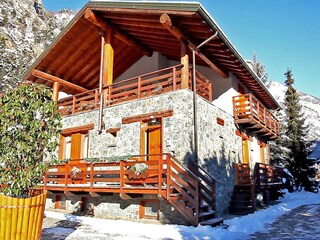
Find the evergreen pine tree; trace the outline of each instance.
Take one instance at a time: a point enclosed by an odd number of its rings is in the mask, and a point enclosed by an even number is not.
[[[285,84],[287,88],[285,95],[285,120],[286,124],[284,132],[285,137],[284,146],[289,150],[288,154],[284,154],[285,161],[287,162],[287,167],[292,173],[295,179],[295,183],[297,188],[303,187],[308,191],[312,190],[312,186],[310,178],[312,174],[312,171],[309,165],[308,160],[308,156],[310,153],[310,144],[304,139],[307,134],[308,128],[305,124],[305,119],[304,115],[302,111],[302,107],[299,102],[299,96],[295,88],[293,87],[294,81],[291,70],[287,69],[286,73],[284,74],[286,77]]]
[[[252,68],[253,70],[261,80],[262,82],[266,83],[266,82],[268,79],[268,74],[265,69],[265,65],[258,61],[256,55],[256,53],[254,53],[252,63]]]

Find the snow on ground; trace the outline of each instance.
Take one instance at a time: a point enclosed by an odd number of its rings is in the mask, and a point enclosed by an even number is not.
[[[225,239],[235,240],[238,239],[245,239],[251,234],[265,229],[267,224],[274,222],[277,218],[287,213],[291,210],[300,206],[310,204],[320,204],[320,195],[307,192],[297,192],[293,193],[287,193],[283,199],[276,205],[270,207],[245,216],[237,217],[231,219],[225,220],[225,224],[229,225],[228,229],[217,228],[213,228],[206,226],[192,227],[177,225],[148,224],[121,220],[111,220],[86,217],[81,217],[72,215],[46,211],[46,216],[52,218],[78,222],[82,225],[87,225],[90,229],[80,227],[74,230],[66,229],[59,227],[50,228],[50,231],[56,232],[57,236],[62,235],[67,236],[66,239],[97,239],[105,234],[110,239],[161,239],[172,240],[189,239],[203,240],[212,239],[216,240]]]

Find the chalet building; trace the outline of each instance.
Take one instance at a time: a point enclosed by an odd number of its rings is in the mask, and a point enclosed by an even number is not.
[[[209,14],[200,4],[195,2],[91,1],[85,5],[45,52],[37,59],[24,76],[25,80],[47,85],[52,88],[54,98],[62,115],[63,128],[57,153],[61,163],[50,167],[41,187],[50,191],[46,209],[64,209],[68,212],[85,212],[99,217],[136,220],[152,219],[167,223],[214,225],[218,217],[230,211],[254,209],[254,195],[261,191],[268,193],[268,189],[276,183],[277,171],[268,165],[268,142],[276,139],[279,133],[279,123],[270,111],[278,109],[279,105]]]

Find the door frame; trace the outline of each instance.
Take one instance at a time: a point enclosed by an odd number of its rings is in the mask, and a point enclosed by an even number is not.
[[[156,121],[159,121],[160,123],[156,125],[150,126],[148,126],[149,123],[153,121],[153,119],[149,119],[145,121],[141,121],[140,134],[140,155],[147,155],[146,151],[147,151],[149,141],[148,137],[146,140],[147,133],[146,135],[148,129],[153,129],[160,128],[160,154],[164,153],[163,152],[163,119],[161,116],[160,118],[156,118]],[[146,142],[147,140],[148,142],[148,143]],[[147,161],[147,158],[146,159]]]

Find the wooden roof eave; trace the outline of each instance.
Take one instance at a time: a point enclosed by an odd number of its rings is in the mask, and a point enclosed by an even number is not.
[[[268,107],[271,109],[275,109],[276,110],[281,109],[281,106],[268,90],[264,84],[243,58],[234,46],[226,36],[222,30],[217,24],[206,10],[201,6],[200,7],[198,11],[198,12],[212,28],[214,30],[220,32],[219,36],[223,42],[230,50],[237,59],[250,74],[259,85],[264,91],[266,95],[263,99],[263,103]],[[268,97],[270,101],[265,101]],[[257,96],[257,97],[261,99],[261,96]]]
[[[53,42],[37,59],[28,69],[23,76],[23,79],[30,79],[32,76],[31,71],[37,68],[41,62],[56,45],[63,36],[68,33],[75,23],[84,15],[84,11],[89,8],[89,9],[98,11],[101,10],[110,12],[129,13],[143,13],[147,15],[156,13],[159,14],[166,13],[170,15],[186,16],[190,17],[196,15],[201,17],[213,31],[219,31],[219,37],[222,42],[230,52],[230,56],[226,56],[219,53],[218,54],[212,53],[212,57],[216,55],[228,60],[229,59],[235,59],[239,61],[243,67],[243,70],[252,76],[252,83],[256,82],[263,92],[257,96],[268,108],[273,109],[281,108],[280,106],[267,89],[256,74],[251,69],[219,27],[212,18],[199,3],[168,2],[143,2],[145,1],[138,2],[132,1],[118,2],[94,1],[86,4],[56,38]]]
[[[34,62],[25,72],[22,77],[23,80],[25,80],[31,77],[32,75],[32,70],[36,68],[39,64],[48,54],[56,45],[59,41],[72,27],[83,15],[85,10],[89,4],[88,2],[73,18],[66,26],[58,35],[52,42],[42,53]]]

